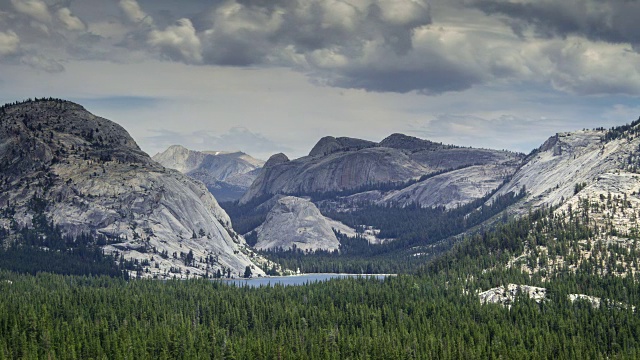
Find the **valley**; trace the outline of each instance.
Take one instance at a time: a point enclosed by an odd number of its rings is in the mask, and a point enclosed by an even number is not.
[[[460,147],[394,134],[378,143],[350,138],[323,137],[307,156],[292,160],[280,153],[263,162],[241,152],[193,151],[176,145],[150,159],[121,126],[92,114],[76,103],[55,99],[41,99],[5,105],[0,112],[0,241],[0,290],[0,358],[55,356],[61,358],[122,357],[121,336],[137,358],[252,358],[285,355],[292,358],[403,357],[461,358],[516,357],[524,353],[542,357],[596,357],[606,355],[635,358],[640,344],[636,309],[640,304],[638,276],[638,218],[640,214],[640,126],[640,121],[614,128],[556,134],[529,154]],[[342,277],[295,287],[273,282],[279,275],[306,274],[299,278]],[[215,194],[221,183],[238,187],[229,201],[218,203]],[[33,323],[34,314],[56,303],[62,310]],[[321,274],[398,274],[380,279]],[[263,285],[254,287],[243,281],[256,281]]]

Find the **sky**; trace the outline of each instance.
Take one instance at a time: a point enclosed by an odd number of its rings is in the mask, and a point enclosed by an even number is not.
[[[123,125],[145,151],[152,155],[176,143],[197,150],[241,150],[261,159],[282,151],[291,158],[304,156],[322,136],[346,136],[378,141],[393,133],[403,133],[439,142],[528,153],[557,132],[620,125],[639,119],[640,107],[640,0],[230,0],[226,1],[204,0],[0,0],[0,103],[49,96],[76,101],[93,113]]]

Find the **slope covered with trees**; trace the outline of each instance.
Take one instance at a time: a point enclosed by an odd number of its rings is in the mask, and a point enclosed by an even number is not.
[[[174,281],[126,280],[106,277],[61,276],[41,273],[33,277],[0,270],[0,358],[160,358],[235,358],[239,359],[280,358],[342,359],[349,358],[636,358],[640,355],[640,319],[634,311],[640,304],[640,288],[637,275],[620,276],[590,270],[585,266],[571,272],[568,268],[545,275],[524,271],[520,267],[504,265],[533,241],[555,246],[559,254],[568,255],[574,240],[588,238],[594,234],[580,216],[560,216],[552,209],[541,209],[521,218],[499,225],[491,231],[481,232],[463,239],[445,255],[429,262],[417,274],[377,279],[342,279],[302,286],[249,288],[202,280]],[[522,295],[509,308],[480,302],[477,295],[484,288],[513,283],[547,287],[549,296],[540,304]],[[577,292],[609,299],[630,306],[594,308],[586,301],[569,302],[566,295]]]

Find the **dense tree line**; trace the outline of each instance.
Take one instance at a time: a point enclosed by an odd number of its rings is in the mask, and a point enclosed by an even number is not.
[[[499,305],[481,305],[474,293],[465,293],[462,283],[447,275],[390,277],[382,281],[374,279],[344,279],[302,286],[250,288],[239,288],[221,283],[199,280],[161,282],[144,280],[130,282],[106,277],[67,277],[43,274],[28,277],[0,271],[0,359],[31,358],[190,359],[194,358],[245,359],[305,358],[310,359],[381,358],[397,359],[408,358],[596,358],[617,356],[631,358],[639,357],[640,318],[630,310],[609,308],[595,309],[584,303],[573,304],[563,299],[564,283],[556,285],[552,301],[537,304],[523,297],[517,300],[509,310]]]

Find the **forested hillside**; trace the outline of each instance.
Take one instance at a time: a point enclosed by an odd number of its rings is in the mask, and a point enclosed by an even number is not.
[[[590,229],[579,220],[554,215],[553,209],[544,209],[463,240],[446,255],[431,262],[416,274],[378,279],[343,279],[297,287],[238,288],[224,283],[203,280],[171,281],[140,280],[129,282],[118,278],[65,276],[47,274],[23,275],[0,271],[0,358],[134,358],[138,359],[211,358],[223,359],[290,358],[332,359],[357,358],[577,358],[637,358],[640,354],[640,319],[633,308],[640,305],[640,289],[636,275],[620,276],[611,273],[599,274],[584,267],[572,272],[567,269],[549,274],[529,273],[516,266],[505,266],[514,255],[523,252],[528,241],[554,241],[559,254],[567,254],[573,240],[590,236]],[[548,297],[539,304],[525,296],[517,297],[509,308],[495,304],[481,304],[477,294],[484,289],[509,283],[543,286],[548,289]],[[605,298],[628,305],[624,307],[605,306],[596,309],[584,301],[570,302],[567,297],[572,292]]]

